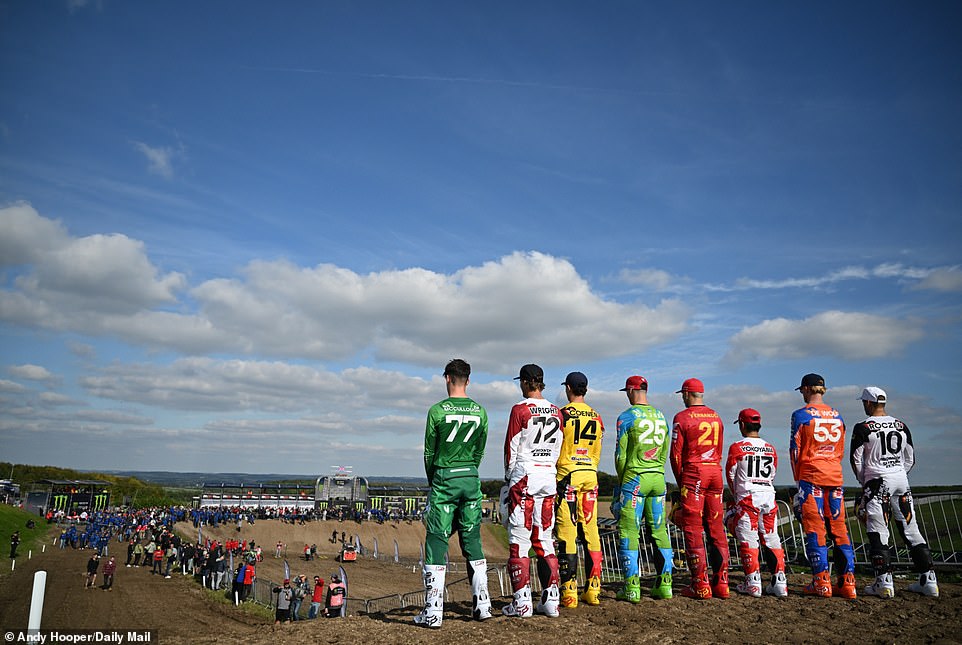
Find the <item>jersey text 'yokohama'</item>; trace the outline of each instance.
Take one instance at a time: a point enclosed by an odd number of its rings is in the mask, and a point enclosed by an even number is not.
[[[732,444],[729,448],[725,471],[727,481],[736,502],[755,492],[774,492],[773,481],[777,471],[778,461],[776,450],[771,444],[759,437],[746,437]]]

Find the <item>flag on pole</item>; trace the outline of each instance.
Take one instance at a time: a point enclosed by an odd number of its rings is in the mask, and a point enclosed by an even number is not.
[[[284,578],[290,580],[291,576],[290,575],[290,568],[287,559],[285,559],[284,562]]]
[[[349,595],[348,576],[342,565],[339,569],[340,578],[344,586],[344,599],[340,608],[340,617],[347,617],[347,604]]]

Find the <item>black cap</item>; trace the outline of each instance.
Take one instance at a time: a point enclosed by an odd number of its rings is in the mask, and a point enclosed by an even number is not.
[[[544,376],[542,368],[535,364],[526,364],[520,369],[519,376],[515,377],[514,380],[522,380],[531,382],[542,383]]]
[[[801,385],[794,389],[799,390],[803,387],[812,386],[825,386],[825,380],[820,374],[810,373],[802,377]]]
[[[575,371],[568,374],[565,380],[562,384],[574,387],[587,387],[588,383],[587,377],[583,373]]]

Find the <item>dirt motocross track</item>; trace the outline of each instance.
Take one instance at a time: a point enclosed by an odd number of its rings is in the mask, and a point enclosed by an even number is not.
[[[941,598],[931,599],[904,592],[909,580],[898,578],[896,599],[860,598],[854,601],[806,598],[800,593],[807,576],[792,574],[789,599],[731,597],[728,601],[694,601],[677,596],[664,602],[645,599],[637,606],[614,600],[616,585],[606,583],[601,606],[564,610],[558,619],[536,616],[525,620],[501,618],[499,609],[509,599],[494,598],[495,618],[480,624],[469,619],[470,604],[467,600],[447,602],[444,625],[440,630],[427,630],[410,624],[416,608],[398,609],[366,616],[358,599],[419,590],[420,576],[412,567],[361,558],[345,565],[351,580],[350,616],[343,620],[317,619],[274,627],[265,616],[239,610],[215,599],[190,578],[178,574],[167,580],[141,569],[118,567],[114,591],[83,590],[83,572],[91,551],[52,548],[48,542],[46,552],[18,558],[16,571],[0,576],[0,626],[4,632],[26,628],[33,573],[41,568],[48,572],[42,629],[82,629],[157,630],[154,642],[166,644],[223,643],[279,644],[328,643],[526,643],[808,643],[962,643],[962,585],[941,582]],[[375,525],[329,522],[299,527],[263,520],[253,527],[244,527],[243,538],[254,539],[265,548],[264,563],[258,565],[258,577],[280,579],[284,560],[271,557],[278,538],[289,546],[287,556],[292,572],[326,577],[339,566],[334,559],[338,547],[328,541],[332,529],[359,535],[367,547]],[[380,550],[393,552],[393,540],[397,538],[402,555],[416,553],[424,531],[418,525],[381,526]],[[297,557],[306,540],[318,544],[319,558],[311,563]],[[503,560],[505,549],[486,536],[485,544],[493,560]],[[112,544],[111,552],[123,562],[123,548]],[[680,572],[675,581],[676,592],[687,580]],[[184,535],[192,535],[190,525],[180,527]],[[456,561],[457,547],[453,544],[452,559]]]

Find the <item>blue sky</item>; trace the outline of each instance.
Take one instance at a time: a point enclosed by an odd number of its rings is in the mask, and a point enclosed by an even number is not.
[[[866,384],[883,386],[917,440],[916,484],[960,483],[962,418],[953,400],[962,385],[962,60],[959,3],[707,3],[441,2],[143,3],[73,0],[0,4],[0,459],[79,468],[324,473],[337,463],[369,475],[420,476],[424,415],[443,395],[442,366],[460,356],[475,367],[469,392],[487,408],[492,422],[482,475],[498,478],[507,412],[520,395],[512,378],[526,361],[545,367],[549,398],[560,402],[564,375],[575,368],[589,375],[589,399],[611,428],[627,401],[618,390],[631,373],[649,378],[652,400],[669,418],[682,407],[675,390],[691,375],[707,383],[706,400],[728,421],[749,405],[763,412],[763,432],[784,458],[778,482],[788,483],[788,418],[802,401],[794,389],[805,372],[820,372],[850,428],[863,415],[856,396]],[[602,469],[613,473],[613,433],[608,433]]]

